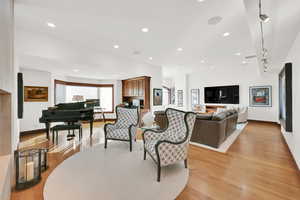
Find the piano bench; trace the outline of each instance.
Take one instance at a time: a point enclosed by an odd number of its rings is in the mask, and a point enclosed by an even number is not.
[[[58,131],[63,131],[67,130],[69,131],[73,130],[73,134],[74,134],[74,130],[78,130],[79,132],[79,140],[83,139],[82,138],[82,128],[81,124],[75,123],[77,124],[63,124],[57,125],[51,128],[52,132],[52,136],[53,142],[54,144],[54,140],[55,134],[54,134],[56,131],[56,140],[58,144]]]

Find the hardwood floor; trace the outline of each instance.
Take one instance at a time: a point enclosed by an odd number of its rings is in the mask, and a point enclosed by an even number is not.
[[[226,154],[215,152],[209,150],[192,147],[190,153],[189,159],[190,177],[187,187],[178,198],[178,200],[221,199],[269,199],[273,200],[280,199],[300,199],[300,176],[295,164],[277,125],[268,123],[250,122],[245,129]]]
[[[279,126],[271,123],[255,122],[250,122],[243,132],[231,147],[226,154],[221,153],[198,147],[191,145],[189,156],[190,177],[187,186],[176,200],[219,200],[226,199],[230,200],[243,199],[250,200],[268,199],[272,200],[281,199],[300,199],[300,174],[280,132]],[[83,148],[89,148],[100,143],[103,138],[100,126],[102,124],[97,124],[98,129],[92,140],[88,137],[88,130],[84,136],[83,144],[79,145],[66,143],[64,136],[60,138],[59,145],[54,145],[48,142],[43,142],[33,145],[38,146],[46,146],[50,148],[53,153],[49,153],[49,162],[50,168],[44,172],[42,182],[30,189],[19,191],[12,192],[12,200],[43,200],[43,188],[46,178],[57,165],[70,156],[78,152]],[[31,136],[27,136],[21,141],[33,139]]]

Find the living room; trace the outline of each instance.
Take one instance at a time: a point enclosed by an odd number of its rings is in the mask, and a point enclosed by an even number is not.
[[[299,115],[299,62],[298,54],[300,46],[300,4],[294,0],[281,1],[261,0],[256,1],[230,0],[224,4],[216,0],[134,1],[130,2],[89,0],[88,2],[64,0],[3,0],[0,4],[0,44],[0,130],[0,200],[79,199],[181,199],[297,199],[300,195],[300,178],[299,174],[300,158],[300,128],[297,122]]]

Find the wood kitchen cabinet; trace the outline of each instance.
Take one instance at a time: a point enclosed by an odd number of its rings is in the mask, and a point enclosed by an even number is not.
[[[142,77],[138,77],[124,80],[122,80],[122,101],[127,103],[132,104],[133,100],[139,100],[140,104],[140,108],[143,109],[150,110],[150,85],[151,77],[143,76]]]
[[[139,96],[138,88],[139,90],[138,85],[138,80],[134,80],[130,82],[132,82],[132,88],[133,92],[132,96],[136,97]]]
[[[138,96],[143,96],[144,94],[144,89],[143,89],[145,86],[144,82],[146,81],[142,80],[138,80]]]

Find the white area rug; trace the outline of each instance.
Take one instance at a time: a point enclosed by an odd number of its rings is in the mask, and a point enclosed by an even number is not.
[[[129,144],[125,142],[117,142],[113,141],[108,143],[108,148],[105,150],[102,144],[73,156],[66,160],[51,173],[46,182],[44,189],[44,200],[94,200],[98,199],[109,200],[174,200],[181,192],[187,183],[189,174],[189,170],[184,168],[184,162],[162,168],[161,182],[156,181],[157,170],[156,165],[148,155],[146,161],[143,160],[143,151],[142,142],[133,143],[133,152],[129,152]]]
[[[212,150],[223,153],[226,153],[227,151],[234,142],[242,132],[244,128],[245,128],[248,123],[242,123],[244,124],[239,124],[238,123],[237,128],[219,147],[219,148],[210,147],[210,146],[193,142],[190,142],[190,144],[200,147],[206,148]]]

